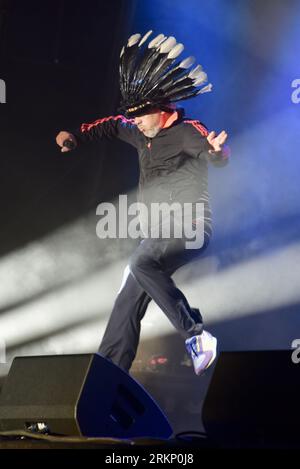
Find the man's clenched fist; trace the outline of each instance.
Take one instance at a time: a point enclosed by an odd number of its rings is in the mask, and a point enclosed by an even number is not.
[[[56,142],[61,148],[61,152],[66,152],[70,151],[77,146],[77,142],[75,136],[72,134],[66,131],[60,131],[56,137]],[[73,144],[73,148],[69,148],[69,147],[64,145],[64,143],[67,141],[72,142],[70,146],[72,147]]]

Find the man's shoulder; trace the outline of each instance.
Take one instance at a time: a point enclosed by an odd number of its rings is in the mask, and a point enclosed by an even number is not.
[[[209,132],[206,126],[200,121],[201,120],[188,118],[187,117],[183,119],[182,123],[185,129],[185,131],[195,135],[197,133],[204,137],[206,137],[207,136]]]

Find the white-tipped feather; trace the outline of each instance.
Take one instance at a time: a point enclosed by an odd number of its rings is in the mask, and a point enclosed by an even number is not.
[[[137,33],[138,34],[133,34],[128,40],[127,46],[130,47],[134,45],[140,40],[141,36],[141,34]]]
[[[149,42],[148,47],[148,48],[152,48],[156,47],[161,44],[161,43],[165,38],[164,34],[160,34],[158,35]]]
[[[167,37],[163,34],[159,34],[150,41],[146,48],[141,47],[149,38],[153,30],[149,30],[145,35],[133,34],[128,40],[126,46],[122,48],[120,55],[120,85],[124,109],[128,109],[128,112],[133,112],[135,109],[130,110],[129,108],[143,109],[146,97],[150,105],[154,105],[174,102],[188,99],[197,95],[211,91],[213,87],[211,83],[201,88],[207,81],[207,76],[201,65],[198,65],[192,69],[195,59],[192,55],[182,60],[177,62],[172,69],[171,66],[176,58],[181,54],[184,49],[183,44],[177,42],[174,36]]]
[[[160,47],[160,53],[169,53],[172,48],[175,47],[176,43],[176,39],[174,37],[170,36],[171,37],[168,37],[166,41],[164,41],[162,45]]]
[[[156,43],[155,48],[158,49],[159,49],[160,46],[165,40],[166,42],[167,36],[163,36],[160,41]]]
[[[138,46],[138,47],[142,47],[141,46],[148,38],[152,33],[154,31],[150,30],[142,37],[142,38],[139,43]]]
[[[174,59],[180,55],[184,49],[184,46],[181,42],[174,47],[172,48],[167,57],[169,58],[167,59]]]
[[[207,74],[203,71],[201,71],[198,75],[198,76],[194,78],[193,86],[197,86],[207,81]]]
[[[200,71],[202,71],[202,67],[201,65],[197,65],[188,75],[188,77],[193,79],[196,78]]]
[[[179,65],[180,68],[187,69],[195,62],[195,58],[196,57],[190,56],[188,57],[182,61]]]
[[[200,90],[199,91],[197,94],[201,94],[206,92],[210,92],[212,89],[213,85],[210,83],[204,87]]]

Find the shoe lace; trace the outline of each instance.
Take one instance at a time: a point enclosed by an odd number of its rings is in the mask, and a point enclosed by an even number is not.
[[[200,353],[196,350],[197,338],[196,340],[190,343],[190,345],[192,352],[195,356],[198,356],[199,354]]]

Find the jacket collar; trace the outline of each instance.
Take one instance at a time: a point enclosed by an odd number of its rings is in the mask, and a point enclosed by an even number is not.
[[[176,121],[177,121],[179,116],[177,111],[171,113],[165,123],[162,129],[165,129],[169,127]]]
[[[172,112],[162,128],[159,133],[164,133],[164,131],[182,122],[183,120],[184,113],[184,109],[182,108],[177,108],[173,113]]]

